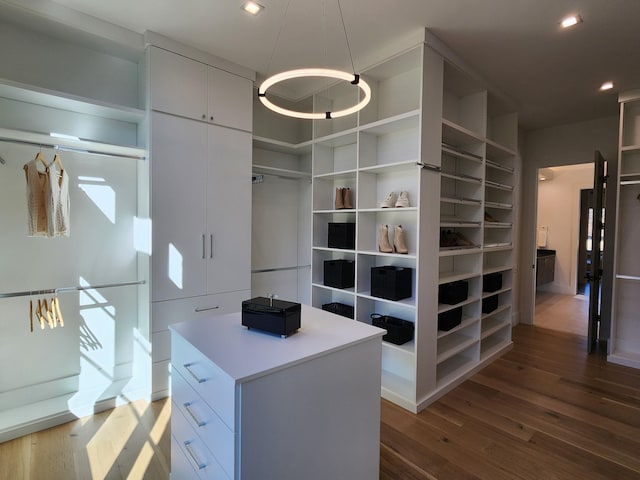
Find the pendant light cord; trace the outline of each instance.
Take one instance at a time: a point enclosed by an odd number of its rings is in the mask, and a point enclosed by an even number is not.
[[[345,37],[345,39],[348,51],[351,64],[353,72],[355,76],[355,69],[351,52],[349,40],[347,33],[345,24],[342,11],[340,0],[337,0],[338,7]]]
[[[285,22],[291,0],[288,0],[285,9],[272,52],[270,56],[266,71],[267,75],[270,73],[273,60]],[[341,22],[343,27],[343,31],[351,65],[353,72],[355,76],[355,68],[352,56],[348,34],[347,33],[340,0],[337,0],[337,3]],[[323,15],[325,23],[326,23],[326,11]],[[326,37],[325,40],[325,58],[327,54],[326,49]],[[326,33],[326,24],[325,25],[325,35]]]
[[[272,63],[279,41],[285,22],[287,14],[291,1],[292,0],[288,0],[285,9],[284,14],[282,18],[274,46],[268,63],[266,72],[267,76],[269,75],[271,68]]]

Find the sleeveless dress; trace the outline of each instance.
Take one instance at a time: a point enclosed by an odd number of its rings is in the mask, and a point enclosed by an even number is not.
[[[45,201],[45,188],[49,180],[47,172],[41,172],[38,168],[39,161],[34,159],[23,166],[26,174],[27,190],[28,223],[28,236],[49,236],[48,231],[48,222]]]
[[[65,169],[56,169],[57,164],[53,163],[47,170],[47,182],[44,190],[48,227],[48,233],[50,237],[59,236],[70,236],[70,210],[69,187],[69,179]]]

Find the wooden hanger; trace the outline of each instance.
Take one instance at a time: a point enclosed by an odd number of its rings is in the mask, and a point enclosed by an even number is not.
[[[61,311],[59,304],[59,300],[57,296],[53,298],[52,302],[55,309],[55,314],[57,318],[57,321],[61,327],[64,327],[64,320],[62,316]]]
[[[46,318],[48,324],[51,329],[55,327],[55,323],[54,323],[52,315],[51,310],[46,299],[43,300],[43,301]]]
[[[46,320],[42,314],[42,304],[40,299],[39,298],[37,302],[36,315],[38,319],[42,330],[44,330],[45,326],[45,322]]]
[[[34,160],[38,160],[43,164],[45,168],[47,168],[49,167],[47,163],[46,162],[45,158],[41,151],[39,151],[36,155]]]
[[[57,154],[55,154],[54,157],[53,161],[50,163],[48,167],[49,167],[55,163],[59,168],[61,175],[64,168],[61,159],[61,157]]]

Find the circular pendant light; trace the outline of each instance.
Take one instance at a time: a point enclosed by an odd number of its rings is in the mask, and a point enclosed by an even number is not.
[[[282,72],[274,75],[263,81],[258,90],[258,95],[260,100],[266,107],[275,112],[287,116],[304,119],[328,119],[337,118],[353,114],[364,108],[369,102],[371,98],[371,89],[367,83],[356,74],[351,74],[343,71],[320,68],[307,68]],[[308,77],[323,77],[348,81],[362,91],[364,95],[362,99],[354,105],[348,108],[333,112],[304,112],[286,109],[273,103],[266,97],[266,93],[269,88],[278,83],[288,80]]]

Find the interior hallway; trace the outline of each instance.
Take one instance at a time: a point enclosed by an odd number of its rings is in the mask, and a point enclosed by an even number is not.
[[[586,294],[574,295],[566,295],[547,292],[539,290],[536,294],[535,314],[534,325],[538,327],[551,329],[583,336],[587,335],[589,300],[589,292],[587,288]]]

